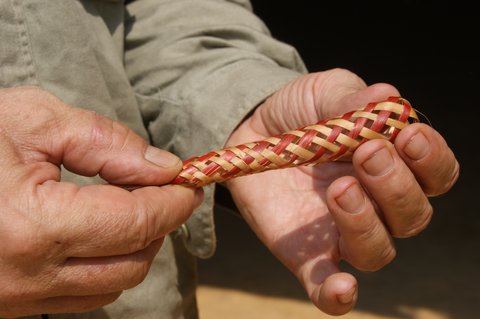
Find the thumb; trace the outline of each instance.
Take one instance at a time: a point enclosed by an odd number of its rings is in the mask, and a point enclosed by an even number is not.
[[[182,166],[181,160],[173,154],[149,145],[146,141],[127,127],[120,123],[92,112],[71,108],[64,125],[66,126],[64,133],[59,136],[57,147],[47,150],[53,158],[60,160],[67,169],[76,173],[89,176],[98,174],[110,183],[118,184],[161,185],[170,182],[179,172]]]
[[[337,264],[334,261],[327,258],[320,258],[317,260],[312,260],[303,266],[298,276],[311,300],[320,310],[330,315],[342,315],[347,313],[353,309],[357,300],[358,292],[358,284],[356,280],[350,273],[340,272]]]
[[[325,279],[325,281],[314,289],[314,293],[311,297],[313,301],[319,309],[330,315],[343,315],[352,310],[356,303],[358,296],[358,287],[356,279],[350,274],[342,272],[338,272],[331,275]]]
[[[93,176],[98,174],[108,182],[116,184],[159,185],[167,183],[173,179],[180,170],[182,165],[180,159],[171,153],[149,146],[145,140],[124,125],[94,112],[69,106],[48,92],[34,87],[10,89],[2,92],[0,102],[4,107],[0,107],[0,124],[4,127],[12,146],[16,148],[17,157],[24,163],[50,163],[63,166],[70,171],[86,176]],[[53,172],[44,179],[58,179],[58,175]]]
[[[368,103],[380,101],[384,100],[391,96],[400,96],[398,90],[390,84],[382,83],[378,83],[367,86],[363,80],[359,76],[354,73],[344,69],[334,69],[310,75],[313,77],[312,83],[314,95],[313,99],[314,108],[319,116],[318,120],[322,120],[340,116],[350,111],[365,107]]]
[[[398,92],[393,86],[383,83],[367,86],[359,76],[345,69],[333,69],[328,71],[306,74],[292,81],[276,92],[262,103],[252,117],[252,127],[258,132],[268,136],[315,123],[322,120],[338,116],[352,110],[364,107],[369,103],[385,99],[390,96],[399,96]]]
[[[325,107],[326,118],[336,117],[353,110],[365,107],[368,103],[382,101],[392,96],[400,96],[400,94],[396,88],[389,84],[383,83],[377,83],[352,92],[347,92],[339,97],[338,101]]]

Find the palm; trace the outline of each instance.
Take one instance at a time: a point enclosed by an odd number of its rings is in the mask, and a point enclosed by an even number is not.
[[[301,167],[273,171],[231,180],[227,184],[238,207],[249,224],[258,236],[279,260],[293,272],[304,286],[312,301],[321,309],[331,314],[344,314],[353,307],[356,282],[352,276],[344,273],[339,273],[338,264],[340,258],[351,257],[351,237],[347,248],[345,244],[345,238],[340,237],[338,228],[333,219],[337,214],[330,211],[331,199],[330,192],[332,183],[339,181],[341,176],[354,174],[353,166],[349,163],[336,162],[324,164],[314,168]],[[269,136],[314,123],[319,120],[342,114],[371,101],[379,100],[398,93],[392,86],[379,84],[367,87],[363,81],[352,74],[336,70],[302,77],[292,82],[267,99],[231,136],[227,144],[231,146],[251,141],[261,140]],[[362,250],[356,249],[354,256],[361,254]],[[329,189],[329,205],[327,205],[327,189]]]
[[[298,273],[305,266],[316,264],[320,261],[327,262],[333,267],[338,261],[338,233],[325,201],[326,190],[332,181],[341,176],[352,172],[351,165],[346,163],[329,163],[313,168],[297,168],[278,170],[237,179],[234,183],[234,197],[257,234],[277,257],[293,272]]]
[[[331,262],[334,268],[338,260],[338,233],[326,203],[326,192],[329,185],[335,180],[344,175],[354,175],[352,164],[337,162],[325,164],[314,168],[305,167],[279,170],[240,178],[227,183],[238,206],[256,233],[279,259],[288,267],[295,272],[308,263],[320,258]],[[261,140],[271,135],[276,134],[312,123],[324,118],[338,115],[361,105],[367,101],[376,100],[397,92],[388,85],[378,85],[365,89],[365,85],[358,77],[342,72],[325,72],[306,76],[298,79],[277,92],[264,103],[230,138],[229,145],[235,145],[247,141]]]

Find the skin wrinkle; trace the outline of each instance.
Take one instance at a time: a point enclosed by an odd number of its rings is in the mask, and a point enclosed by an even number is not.
[[[460,174],[460,166],[458,162],[456,162],[453,170],[452,177],[449,182],[446,183],[444,187],[440,189],[438,194],[435,195],[440,195],[445,193],[452,188],[455,183],[458,179]]]
[[[416,200],[412,200],[411,196],[408,192],[413,189],[417,188],[414,183],[415,179],[410,179],[406,181],[403,179],[395,181],[400,178],[396,175],[393,177],[389,177],[388,183],[392,185],[405,185],[401,188],[393,188],[388,192],[388,197],[384,199],[384,202],[391,206],[392,204],[396,207],[408,207],[410,203],[414,203],[415,207],[418,207],[418,202],[422,203],[424,207],[429,204],[425,196],[421,196]],[[392,224],[392,220],[390,224],[390,229],[394,236],[397,237],[403,236],[404,230],[397,229],[400,225],[396,224]],[[409,217],[414,215],[409,212],[408,213]],[[408,222],[408,228],[413,226]],[[382,210],[388,209],[387,207],[383,207]],[[425,212],[425,208],[422,208],[422,212]],[[401,224],[406,223],[403,219]],[[418,194],[416,191],[414,194]],[[416,213],[415,216],[419,216]],[[396,180],[391,180],[393,178]]]
[[[390,261],[395,256],[395,252],[392,239],[388,239],[388,244],[381,246],[382,253],[375,252],[373,255],[365,254],[361,251],[362,255],[355,254],[355,250],[357,246],[353,247],[354,251],[351,251],[352,246],[348,245],[349,241],[345,241],[344,237],[340,235],[339,243],[339,247],[345,260],[360,270],[370,271],[369,266],[373,269],[379,269]],[[362,211],[353,217],[363,223],[357,229],[352,231],[351,235],[355,238],[355,243],[371,243],[380,242],[377,238],[381,238],[385,230],[383,224],[374,222],[371,218],[367,218],[365,210],[362,214]],[[364,221],[371,221],[365,228]],[[373,247],[363,247],[363,249],[367,248],[370,252]],[[385,258],[381,256],[390,255]],[[364,209],[369,209],[367,205]],[[342,214],[346,214],[343,211]],[[344,216],[348,217],[349,215]]]
[[[315,80],[311,78],[305,78],[303,84],[306,88],[306,93],[300,94],[301,90],[297,90],[299,91],[297,95],[298,96],[297,100],[299,100],[300,105],[306,105],[308,110],[316,108],[307,106],[314,106],[313,101],[314,97],[311,93],[312,82]],[[315,123],[319,117],[312,116],[306,112],[300,112],[299,108],[295,108],[297,114],[292,118],[298,118],[301,122],[295,128],[297,127]]]
[[[361,85],[353,86],[350,83],[358,81],[358,77],[349,71],[337,68],[332,70],[327,71],[318,75],[322,80],[317,79],[316,83],[320,83],[317,87],[317,97],[323,97],[321,101],[316,101],[319,106],[317,109],[319,113],[319,118],[324,119],[334,116],[333,114],[339,115],[338,112],[330,109],[324,106],[331,105],[338,105],[339,101],[350,93],[353,93],[367,86],[362,83],[358,83]],[[329,114],[324,114],[326,110]],[[328,96],[328,100],[324,98]],[[351,81],[352,78],[356,81]],[[340,77],[343,81],[339,80]],[[337,83],[343,83],[340,85]],[[349,86],[346,85],[347,82]]]
[[[141,203],[136,199],[135,205],[132,209],[133,214],[137,217],[135,221],[138,226],[134,228],[137,234],[136,236],[128,236],[131,238],[137,238],[136,245],[133,246],[131,251],[135,251],[139,250],[144,249],[150,245],[153,240],[152,227],[151,229],[150,224],[157,225],[155,214],[151,214],[152,208],[146,203]],[[162,212],[162,216],[165,214]]]
[[[130,139],[133,138],[133,132],[130,130],[126,129],[125,135],[120,136],[120,138],[123,142],[119,149],[120,152],[125,151],[123,150],[127,149],[128,142],[130,142]],[[112,121],[112,128],[114,125],[118,125],[119,124],[114,124],[116,123]],[[115,138],[116,137],[112,138],[115,139]],[[114,142],[115,144],[115,141]],[[145,148],[146,150],[146,147]]]
[[[450,172],[445,171],[442,167],[435,167],[437,168],[433,171],[433,175],[438,176],[438,179],[445,180],[444,176],[449,176],[449,178],[455,177],[454,178],[458,177],[459,170],[459,166],[457,162],[456,164]],[[435,195],[440,195],[446,192],[449,188],[445,189],[445,187],[446,186],[451,186],[457,180],[454,180],[450,179],[450,185],[448,184],[444,184],[445,186],[441,187],[436,186],[437,190],[436,192],[431,192],[431,188],[432,188],[429,184],[427,187],[427,191],[429,194],[432,193]],[[438,161],[443,162],[447,160],[447,155],[445,155],[441,157],[443,158],[438,159]]]
[[[42,154],[42,155],[31,159],[37,161],[48,155],[41,152],[40,153],[38,145],[45,149],[55,151],[53,147],[58,134],[62,134],[65,130],[63,123],[63,116],[61,111],[64,107],[63,103],[49,93],[44,94],[41,90],[35,87],[33,87],[26,91],[27,96],[31,95],[36,99],[40,101],[42,107],[38,109],[36,116],[36,120],[38,124],[30,132],[26,133],[29,138],[21,137],[16,141],[17,147],[23,145],[22,139],[28,143],[25,150],[30,151],[34,154]],[[48,158],[47,160],[51,161],[58,165],[61,160],[54,158]],[[27,98],[21,95],[19,98],[22,100]],[[22,121],[29,121],[28,118],[23,118]],[[41,100],[43,96],[47,100],[45,101]]]
[[[109,151],[124,152],[126,148],[127,150],[133,136],[133,132],[125,128],[121,125],[115,123],[111,120],[112,132],[116,131],[117,132],[120,130],[114,130],[115,125],[122,128],[122,134],[111,134],[111,140],[110,144]],[[109,164],[111,163],[106,162],[99,168],[100,176],[108,178],[105,174],[110,170]],[[125,176],[130,176],[135,175],[136,171],[130,171],[131,167],[127,161],[122,168],[125,172]],[[143,150],[142,154],[144,154],[146,149],[146,145]],[[116,146],[120,144],[120,148]],[[118,166],[118,163],[113,164]]]
[[[386,174],[372,180],[378,181],[382,184],[387,182],[387,185],[404,185],[400,188],[390,188],[387,196],[383,202],[388,203],[393,203],[398,204],[398,207],[404,207],[408,204],[412,202],[411,197],[408,193],[408,191],[414,189],[419,188],[417,185],[415,180],[410,179],[406,180],[400,176],[396,175],[395,169],[392,168],[390,171],[391,174]],[[377,191],[379,192],[383,189],[378,186]],[[422,195],[417,195],[418,198],[419,196],[421,200]],[[418,202],[414,201],[413,201],[416,206]]]
[[[274,135],[282,131],[282,127],[285,127],[286,125],[284,118],[278,116],[278,112],[276,110],[273,106],[279,104],[277,105],[281,105],[278,100],[283,100],[281,95],[279,96],[274,96],[268,99],[266,105],[268,105],[267,112],[260,112],[260,118],[266,131],[261,134],[263,136],[270,135]],[[290,101],[290,92],[286,92],[286,99]],[[273,125],[267,121],[268,120],[274,118]],[[266,113],[266,115],[263,114]]]
[[[311,124],[319,120],[312,120],[313,118],[324,119],[328,117],[321,111],[327,109],[321,105],[337,105],[341,99],[348,95],[357,91],[367,86],[359,77],[348,71],[341,69],[336,69],[322,73],[318,73],[311,77],[301,78],[293,83],[288,84],[283,91],[270,97],[266,102],[267,110],[262,117],[269,120],[263,120],[265,123],[270,122],[273,117],[275,125],[270,129],[264,124],[267,129],[267,133],[271,135],[288,130],[294,129],[301,126]],[[306,113],[298,113],[278,118],[279,112],[271,105],[280,105],[287,114],[290,110],[289,105],[285,105],[282,101],[289,101],[286,103],[294,105],[299,104],[305,106],[307,110],[314,110],[315,114],[309,115]],[[324,85],[324,83],[329,83],[329,79],[338,77],[339,72],[345,78],[352,78],[355,80],[344,83],[356,82],[359,85],[339,86]],[[322,100],[315,100],[323,96],[333,96],[328,101]],[[290,123],[286,121],[291,118],[298,119],[301,123]],[[319,107],[308,107],[308,105],[313,105],[318,103]],[[339,114],[331,109],[328,113]],[[303,108],[294,108],[298,112]]]
[[[396,251],[393,246],[389,245],[384,247],[375,256],[371,256],[368,260],[361,260],[360,262],[354,261],[350,259],[344,259],[356,268],[361,271],[366,272],[374,272],[378,271],[393,261],[396,256]]]
[[[345,246],[345,243],[340,235],[340,247],[341,255],[343,255],[345,260],[359,270],[371,272],[379,270],[394,259],[396,252],[392,241],[390,240],[388,245],[382,245],[380,252],[376,251],[374,256],[370,252],[367,259],[363,256],[358,256],[355,258]],[[372,227],[368,227],[366,232],[364,231],[360,232],[355,236],[357,242],[377,242],[375,240],[383,230],[378,223],[374,223]]]
[[[89,289],[96,294],[102,294],[131,288],[139,284],[143,279],[145,264],[149,262],[146,257],[144,249],[130,254],[113,256],[114,260],[110,261],[108,257],[70,257],[65,265],[65,274],[63,278],[72,278],[71,282],[66,283],[71,285],[83,283],[82,290],[78,290],[73,286],[69,288],[74,288],[70,294],[81,296],[85,294],[85,289]],[[109,278],[101,277],[105,273],[120,273],[123,275],[114,283],[109,282]],[[90,278],[98,278],[94,282]]]
[[[38,144],[43,145],[43,149],[52,150],[49,155],[42,151],[42,155],[46,157],[46,160],[51,162],[56,165],[60,165],[63,159],[59,158],[51,158],[51,154],[58,154],[55,148],[56,140],[60,139],[60,141],[63,137],[58,135],[63,135],[67,129],[64,124],[63,118],[58,111],[53,108],[47,109],[51,112],[48,116],[48,118],[43,121],[42,127],[39,127],[39,131],[31,135],[42,137],[42,143],[36,143]],[[38,147],[34,150],[39,153]],[[38,161],[41,160],[37,158],[34,160]],[[46,131],[42,129],[46,127]],[[41,134],[42,131],[45,134]]]
[[[89,144],[91,150],[102,150],[109,153],[114,149],[114,139],[113,135],[114,125],[113,121],[105,119],[95,112],[91,112],[91,117],[90,121],[92,121],[89,125],[91,128],[89,139],[90,143]],[[102,172],[107,164],[107,161],[102,161],[100,166],[91,169],[100,172]],[[89,154],[93,152],[85,152]],[[108,123],[108,126],[103,124]]]
[[[123,218],[118,221],[122,223],[118,226],[121,229],[125,229],[125,233],[129,233],[128,234],[127,238],[133,238],[136,240],[133,242],[129,242],[128,252],[132,252],[144,249],[151,243],[150,236],[151,238],[150,229],[150,218],[149,209],[145,208],[147,204],[141,203],[128,192],[124,195],[132,198],[133,207],[128,207],[128,213],[120,214],[123,216],[127,216],[130,218]],[[132,215],[135,217],[133,224],[131,219]]]
[[[91,128],[89,138],[93,145],[99,145],[101,148],[106,146],[106,150],[111,151],[112,147],[114,141],[113,136],[115,125],[114,121],[109,118],[104,117],[100,114],[94,111],[87,111],[89,116],[86,120],[87,122],[87,126]],[[121,126],[117,124],[119,127]]]
[[[424,206],[425,206],[422,210],[422,214],[419,214],[425,217],[416,224],[413,224],[415,225],[409,227],[409,230],[403,233],[398,235],[393,231],[392,230],[392,235],[398,238],[408,238],[417,235],[427,227],[433,216],[433,208],[430,204],[429,202],[426,202]]]
[[[318,105],[322,105],[321,100],[323,99],[321,89],[323,85],[322,85],[318,79],[322,77],[321,73],[318,73],[313,76],[308,78],[309,86],[309,90],[307,91],[307,95],[310,107],[310,111],[312,111],[314,116],[318,119],[323,119],[320,117],[321,115],[319,112],[321,108],[322,107],[315,107]]]

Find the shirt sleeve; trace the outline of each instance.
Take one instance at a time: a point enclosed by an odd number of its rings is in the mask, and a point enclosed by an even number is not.
[[[258,105],[267,97],[284,85],[306,71],[305,66],[294,48],[273,38],[264,24],[253,12],[249,0],[137,0],[128,4],[125,19],[125,67],[128,77],[135,92],[145,126],[154,145],[172,152],[185,159],[222,147],[235,127]],[[215,249],[215,236],[212,213],[214,198],[214,184],[205,188],[205,201],[186,223],[189,235],[185,243],[188,250],[194,255],[204,258],[211,256]]]
[[[223,146],[229,135],[244,117],[263,100],[289,81],[307,71],[295,49],[291,46],[273,39],[263,22],[252,13],[250,2],[242,0],[233,1],[213,0],[184,0],[170,1],[144,0],[132,2],[127,8],[126,27],[126,48],[125,63],[128,76],[139,97],[143,118],[155,145],[174,152],[184,159]]]

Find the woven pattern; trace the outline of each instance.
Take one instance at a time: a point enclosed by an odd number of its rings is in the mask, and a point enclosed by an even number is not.
[[[325,120],[318,123],[274,136],[261,141],[253,142],[210,152],[204,155],[185,160],[183,169],[172,183],[195,187],[201,187],[214,182],[222,182],[228,179],[269,170],[304,165],[315,165],[326,162],[349,158],[358,146],[368,140],[375,139],[387,139],[393,142],[399,131],[409,124],[419,121],[415,112],[408,101],[399,97],[391,97],[387,100],[368,104],[365,108],[347,113],[340,117]]]

